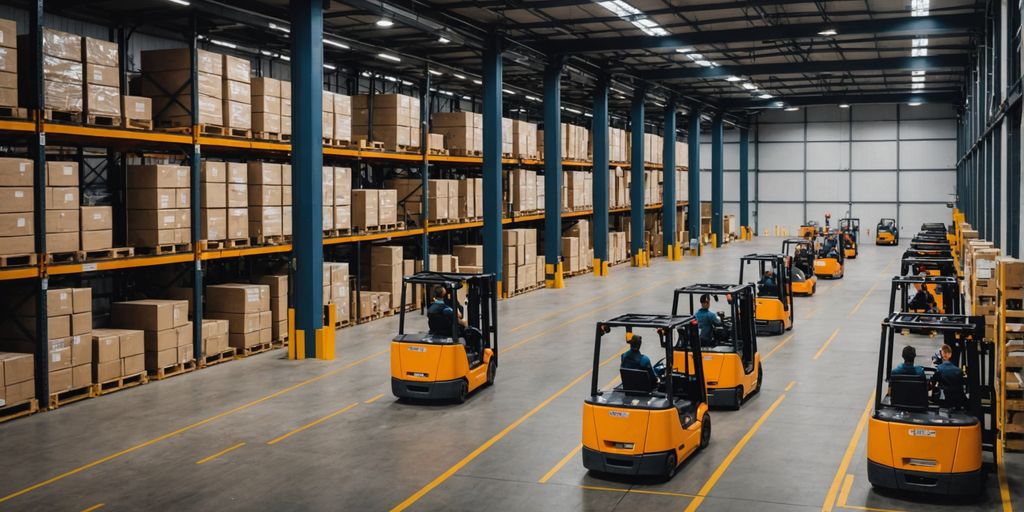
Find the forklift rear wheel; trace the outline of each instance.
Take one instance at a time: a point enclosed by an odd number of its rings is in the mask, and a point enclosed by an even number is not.
[[[709,445],[710,441],[711,433],[711,422],[710,417],[706,412],[702,418],[702,422],[700,444],[700,448],[705,448]]]
[[[463,380],[460,384],[459,388],[459,392],[456,398],[457,403],[461,404],[465,402],[467,398],[468,392],[468,385],[467,381]]]
[[[496,372],[496,361],[492,358],[489,363],[487,371],[487,385],[493,385],[495,380]]]
[[[759,364],[758,369],[758,374],[756,384],[756,386],[752,394],[755,394],[759,392],[761,388],[762,384],[763,376],[763,370],[761,366]]]
[[[734,391],[734,402],[732,406],[733,410],[738,410],[741,408],[743,401],[743,385],[736,387]]]
[[[670,453],[666,459],[666,466],[664,470],[664,478],[667,480],[671,479],[675,474],[677,469],[677,458],[675,453]]]

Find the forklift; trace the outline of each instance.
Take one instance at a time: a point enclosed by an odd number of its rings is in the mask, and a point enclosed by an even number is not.
[[[837,232],[832,232],[823,236],[822,241],[819,246],[817,256],[814,263],[815,276],[832,279],[841,279],[844,275],[845,251],[844,237]]]
[[[995,382],[995,351],[993,343],[984,339],[984,320],[982,316],[894,313],[882,322],[873,416],[868,425],[867,466],[868,478],[873,487],[940,495],[977,495],[982,491],[986,473],[995,463],[997,441]],[[897,333],[915,330],[932,331],[940,334],[945,344],[952,348],[951,362],[963,370],[963,385],[952,387],[930,384],[936,368],[924,368],[924,374],[892,375],[894,357],[898,358],[895,337]],[[992,462],[983,462],[985,451],[992,453]]]
[[[755,324],[757,335],[780,335],[793,328],[794,318],[792,284],[790,272],[791,262],[784,254],[763,253],[765,254],[751,254],[741,257],[741,263],[739,283],[744,284],[744,271],[748,264],[755,264],[757,268],[757,288]],[[766,277],[769,270],[774,276],[774,283],[767,282]]]
[[[679,288],[674,291],[672,314],[676,316],[687,312],[685,304],[680,312],[680,298],[689,302],[688,314],[695,315],[700,307],[700,298],[707,294],[716,304],[723,296],[728,304],[727,312],[719,311],[720,325],[713,325],[710,332],[701,338],[704,372],[710,406],[739,409],[746,399],[759,392],[763,377],[763,371],[757,345],[757,337],[754,319],[755,301],[753,283],[737,285],[717,284],[696,284]],[[676,365],[689,356],[689,352],[675,352]]]
[[[839,220],[838,224],[839,230],[844,239],[844,256],[849,259],[855,259],[858,255],[860,223],[859,218],[844,218]]]
[[[876,230],[875,245],[885,245],[894,246],[899,244],[899,231],[895,219],[889,218],[881,218],[877,225]]]
[[[889,306],[889,313],[930,313],[962,315],[965,308],[963,298],[960,293],[959,281],[955,277],[926,275],[911,275],[892,277]],[[920,290],[926,290],[932,297],[932,304],[928,305],[923,302],[914,298]]]
[[[820,227],[816,220],[809,220],[800,226],[799,235],[802,238],[809,240],[813,242],[820,233]]]
[[[596,331],[590,396],[583,402],[582,457],[584,467],[593,472],[633,476],[648,475],[672,479],[680,463],[710,443],[711,427],[703,369],[703,359],[696,318],[665,315],[625,314],[597,324]],[[621,331],[628,341],[643,332],[658,342],[666,356],[654,366],[655,377],[647,370],[620,368],[621,383],[608,390],[600,390],[601,345],[603,338],[614,329]],[[675,351],[683,351],[693,355],[678,363],[674,359]],[[658,350],[653,343],[646,349]]]
[[[417,293],[432,300],[436,289],[444,290],[444,305],[450,308],[451,326],[445,325],[446,319],[428,319],[429,331],[406,332],[407,317],[406,308],[401,309],[398,335],[393,338],[391,345],[391,373],[392,393],[399,399],[464,402],[469,394],[482,386],[494,384],[498,362],[496,278],[494,274],[421,272],[403,278],[402,304],[407,304],[407,293]],[[459,297],[464,288],[465,308],[460,302]],[[463,327],[459,321],[465,317],[467,326]]]
[[[813,296],[816,291],[817,278],[814,273],[815,253],[813,243],[803,238],[790,238],[783,240],[782,253],[788,257],[792,263],[791,273],[793,294],[797,296]]]

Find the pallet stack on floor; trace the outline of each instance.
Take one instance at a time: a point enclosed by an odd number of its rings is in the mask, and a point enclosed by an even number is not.
[[[206,287],[206,318],[227,320],[229,324],[229,345],[237,350],[239,356],[246,356],[265,351],[270,349],[273,341],[273,318],[271,307],[270,287],[265,284],[230,283],[218,285],[211,285]]]
[[[92,376],[95,383],[95,395],[98,396],[129,387],[148,382],[148,374],[146,370],[145,341],[145,334],[142,330],[105,328],[93,330],[92,337],[93,362],[92,367]]]
[[[535,289],[544,283],[544,264],[542,258],[538,256],[537,229],[505,229],[503,233],[503,250],[502,259],[504,267],[502,274],[502,289],[506,295],[510,296]],[[479,255],[481,259],[478,264],[482,266],[482,247]]]
[[[29,353],[11,352],[0,351],[0,400],[4,401],[0,408],[0,422],[33,413],[38,412],[38,403],[35,397],[35,384],[34,355]]]
[[[288,275],[266,275],[259,278],[257,283],[268,286],[270,301],[271,323],[271,339],[272,343],[282,345],[287,341],[288,335]]]
[[[189,303],[185,300],[161,299],[147,299],[134,301],[116,302],[111,304],[111,326],[122,329],[141,330],[144,334],[144,352],[145,370],[158,379],[175,375],[194,369],[193,327],[189,317]]]
[[[349,264],[345,262],[323,262],[323,292],[322,301],[324,305],[333,304],[335,308],[336,327],[342,327],[350,325],[356,309],[352,304],[354,298],[350,291],[351,289],[349,273]]]

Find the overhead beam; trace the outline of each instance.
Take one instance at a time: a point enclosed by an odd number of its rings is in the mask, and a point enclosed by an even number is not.
[[[903,57],[830,61],[785,62],[779,63],[738,65],[721,67],[675,68],[646,71],[640,73],[641,78],[649,80],[684,79],[703,79],[724,78],[732,75],[739,76],[785,75],[809,73],[886,70],[932,70],[954,68],[965,68],[968,63],[967,55],[940,55],[924,57]]]
[[[549,51],[566,54],[685,47],[699,45],[765,41],[788,39],[823,38],[818,33],[827,30],[836,30],[840,35],[898,33],[918,35],[949,34],[960,34],[972,32],[980,26],[982,19],[974,14],[919,17],[908,17],[850,21],[829,23],[825,22],[771,26],[764,26],[741,29],[717,30],[665,36],[641,36],[558,40],[547,43]]]
[[[776,101],[781,101],[790,106],[802,106],[848,104],[885,104],[918,102],[925,103],[935,103],[956,104],[960,102],[960,96],[956,91],[935,93],[899,93],[895,94],[887,93],[851,95],[823,95],[796,97],[789,97],[767,100],[757,100],[723,101],[719,102],[719,106],[726,110],[755,109],[774,109],[778,108]]]

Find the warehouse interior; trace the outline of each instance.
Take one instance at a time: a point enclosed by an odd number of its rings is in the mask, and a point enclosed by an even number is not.
[[[0,0],[0,471],[0,510],[634,510],[1011,511],[1024,508],[1024,265],[1021,258],[1022,6],[1007,0],[841,0],[837,1],[577,0]]]

